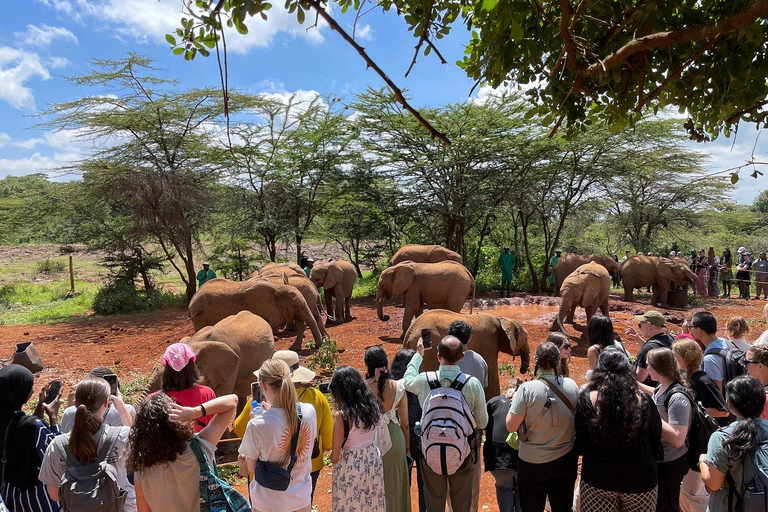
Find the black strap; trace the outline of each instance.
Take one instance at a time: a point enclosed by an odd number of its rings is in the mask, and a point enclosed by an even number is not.
[[[7,460],[7,439],[10,428],[12,421],[9,421],[6,427],[3,442],[3,448],[2,461],[1,459],[2,465],[2,471],[0,474],[0,482],[5,482],[5,471]]]
[[[297,402],[297,409],[298,413],[296,429],[295,430],[292,439],[290,453],[290,463],[287,470],[290,474],[297,460],[296,453],[298,440],[302,422],[302,417],[301,406]]]
[[[442,385],[439,379],[438,372],[430,371],[426,373],[427,382],[431,390],[433,390],[442,387]]]
[[[541,378],[540,380],[552,390],[555,394],[567,407],[572,414],[575,414],[575,406],[556,385],[545,378]]]
[[[465,385],[468,381],[470,377],[468,374],[460,373],[452,382],[450,387],[459,391],[461,391]]]
[[[345,416],[343,412],[342,411],[341,415],[343,422],[344,436],[343,441],[341,447],[342,448],[344,447],[348,439],[350,431],[349,421]]]
[[[448,475],[447,460],[447,446],[443,444],[440,447],[440,449],[441,471],[442,475]]]

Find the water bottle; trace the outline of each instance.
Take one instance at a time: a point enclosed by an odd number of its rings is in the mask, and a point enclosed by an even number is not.
[[[260,416],[263,412],[263,407],[258,401],[254,400],[251,403],[252,408],[251,410],[250,417],[251,419],[255,417],[256,416]]]
[[[416,422],[414,426],[414,434],[417,436],[421,436],[422,432],[421,422]]]

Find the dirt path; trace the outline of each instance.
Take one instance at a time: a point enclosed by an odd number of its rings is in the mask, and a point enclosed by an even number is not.
[[[101,365],[111,366],[125,382],[147,374],[168,345],[193,332],[185,310],[166,310],[159,313],[110,317],[92,317],[80,322],[49,325],[7,326],[0,327],[0,365],[8,363],[16,343],[33,340],[46,366],[37,379],[38,386],[55,378],[64,380],[69,387],[77,382],[90,368]],[[373,298],[354,301],[352,308],[354,321],[343,325],[327,327],[340,348],[340,362],[362,369],[364,348],[381,343],[392,358],[402,344],[399,338],[402,309],[392,306],[385,307],[392,318],[387,323],[377,320]],[[528,331],[532,352],[548,333],[548,328],[559,306],[559,299],[542,296],[521,296],[501,301],[485,301],[482,311],[520,319]],[[746,339],[755,340],[765,327],[762,320],[763,301],[718,300],[707,302],[707,307],[718,317],[721,335],[725,335],[724,326],[730,316],[741,315],[748,319],[752,330]],[[639,339],[624,334],[625,329],[634,324],[633,316],[653,308],[643,303],[625,303],[614,294],[611,298],[611,312],[616,333],[621,335],[631,353],[635,354],[639,348]],[[586,342],[579,339],[585,320],[583,310],[576,313],[576,326],[566,326],[574,345],[571,375],[581,384],[587,368]],[[325,468],[320,478],[315,498],[319,511],[331,511],[331,468]],[[496,510],[494,483],[491,475],[482,475],[480,510]],[[672,332],[680,332],[679,324],[690,311],[667,310]],[[290,346],[293,336],[286,332],[278,336],[275,348],[284,349]],[[499,363],[511,362],[511,357],[502,354]],[[312,355],[310,350],[302,350],[302,356]],[[323,372],[324,379],[330,376],[329,372]],[[416,510],[415,491],[413,503]]]

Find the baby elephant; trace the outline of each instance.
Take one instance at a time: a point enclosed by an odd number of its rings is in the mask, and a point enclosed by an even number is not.
[[[560,330],[564,332],[563,322],[572,323],[576,307],[580,306],[585,309],[588,323],[599,307],[604,316],[608,317],[608,299],[611,280],[609,273],[601,264],[590,262],[580,266],[565,278],[560,288],[560,294],[563,299],[557,316],[550,327],[552,331]]]

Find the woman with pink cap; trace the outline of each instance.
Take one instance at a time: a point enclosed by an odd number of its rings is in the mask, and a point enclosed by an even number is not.
[[[198,383],[201,379],[196,366],[196,357],[191,347],[185,343],[176,343],[169,346],[163,355],[162,360],[164,366],[161,389],[163,393],[168,395],[178,404],[185,407],[195,407],[217,397],[215,393],[211,388]],[[194,431],[198,434],[211,420],[213,415],[206,415],[194,420]]]

